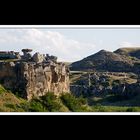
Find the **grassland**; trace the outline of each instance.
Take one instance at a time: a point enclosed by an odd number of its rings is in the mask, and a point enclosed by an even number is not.
[[[20,107],[21,104],[27,102],[27,101],[15,95],[11,92],[6,90],[5,88],[0,85],[0,112],[21,112],[25,111]]]
[[[130,98],[124,96],[118,95],[112,95],[114,94],[103,97],[96,97],[90,98],[88,99],[89,105],[90,106],[92,106],[92,110],[96,112],[96,111],[103,112],[140,112],[140,95],[135,96]]]

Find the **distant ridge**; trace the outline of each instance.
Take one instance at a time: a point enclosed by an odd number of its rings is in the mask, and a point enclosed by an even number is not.
[[[104,50],[100,50],[100,51],[85,58],[79,61],[75,62],[71,64],[70,70],[87,71],[89,70],[104,71],[124,72],[129,72],[133,71],[134,65],[136,63],[140,63],[140,60],[134,57],[130,57],[128,52],[129,52],[133,53],[133,55],[137,56],[136,54],[139,53],[140,49],[140,48],[136,49],[133,51],[132,50],[132,49],[127,50],[127,48],[119,49],[113,52],[108,51]],[[124,52],[123,54],[120,52]]]
[[[127,48],[120,48],[113,52],[121,55],[125,55],[135,57],[139,59],[140,59],[140,47],[133,47],[129,48],[125,47]]]

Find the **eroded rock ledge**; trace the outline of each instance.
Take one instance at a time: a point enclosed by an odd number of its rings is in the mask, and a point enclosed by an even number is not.
[[[1,61],[0,64],[0,83],[6,88],[18,93],[23,97],[28,99],[29,100],[33,98],[35,96],[40,96],[44,95],[48,92],[52,92],[57,95],[59,95],[63,93],[69,92],[69,70],[67,66],[63,63],[59,62],[58,64],[57,59],[58,58],[54,56],[44,55],[37,53],[36,54],[32,56],[27,52],[29,50],[24,49],[24,54],[19,60],[15,61]]]

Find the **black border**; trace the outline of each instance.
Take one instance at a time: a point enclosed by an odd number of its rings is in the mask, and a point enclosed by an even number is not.
[[[6,15],[0,15],[0,25],[140,25],[140,22],[138,13],[133,15],[132,13],[124,14],[123,13],[119,15],[108,13],[107,14],[103,12],[104,13],[100,13],[92,14],[93,13],[82,14],[82,13],[70,15],[56,14],[57,13],[53,14],[49,13],[49,14],[44,13],[37,14],[39,13],[35,13],[23,15],[17,15],[15,14],[11,15],[9,14],[5,16]]]
[[[73,134],[77,134],[82,135],[86,133],[90,136],[105,136],[101,134],[104,130],[107,134],[111,135],[110,132],[115,132],[115,136],[116,136],[127,129],[131,130],[140,124],[140,116],[120,115],[64,115],[10,115],[0,115],[1,125],[2,132],[6,130],[14,131],[13,135],[17,133],[24,135],[29,134],[31,131],[34,136],[40,133],[40,136],[44,134],[49,135],[49,132],[52,132],[52,136],[54,135],[58,136],[64,133],[68,133],[68,137]],[[42,13],[37,14],[35,13],[23,15],[19,15],[13,14],[8,13],[7,15],[0,15],[0,25],[140,25],[140,21],[138,21],[139,16],[137,12],[137,14],[124,14],[116,15],[112,13],[104,13],[104,11],[98,14],[98,12],[94,13],[90,13],[84,14],[79,12],[79,14],[68,15],[58,14],[57,13],[50,15],[52,13],[46,13],[42,14]],[[61,132],[60,134],[56,135],[57,131]],[[78,133],[79,129],[82,132]]]

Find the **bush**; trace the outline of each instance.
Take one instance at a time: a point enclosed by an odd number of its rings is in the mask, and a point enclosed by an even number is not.
[[[48,93],[44,96],[40,97],[42,105],[46,107],[48,110],[52,112],[56,112],[57,111],[58,112],[60,110],[61,106],[59,100],[60,99],[56,99],[58,98],[53,94],[55,93]]]
[[[27,112],[64,112],[68,111],[67,112],[71,111],[78,112],[86,112],[91,111],[90,107],[88,106],[87,105],[87,100],[85,98],[81,97],[76,98],[76,97],[68,93],[64,95],[63,95],[60,97],[55,96],[54,93],[47,93],[46,95],[42,96],[37,99],[37,97],[35,100],[35,98],[28,102],[27,102],[20,104],[19,108],[20,108]]]
[[[20,106],[20,108],[22,108],[27,112],[47,112],[48,110],[41,104],[39,100],[38,101],[35,99],[31,100],[30,102],[22,103]]]
[[[125,111],[128,112],[139,112],[140,110],[140,109],[133,107],[129,108]]]
[[[61,111],[62,113],[63,109],[65,112],[65,108],[61,102],[62,101],[53,94],[55,93],[47,93],[47,94],[38,98],[35,98],[31,100],[28,102],[27,102],[20,104],[20,107],[18,107],[24,109],[24,111],[29,112],[57,112]]]
[[[61,98],[62,102],[70,109],[68,110],[76,112],[88,111],[86,106],[83,106],[86,105],[87,102],[86,99],[85,99],[81,97],[77,98],[74,96],[70,94],[64,94],[66,95],[62,95]]]
[[[49,111],[39,102],[32,101],[30,104],[29,109],[29,111],[34,112],[44,112]]]
[[[87,100],[81,96],[81,97],[76,98],[78,99],[78,100],[81,104],[82,105],[86,105],[87,104]]]

